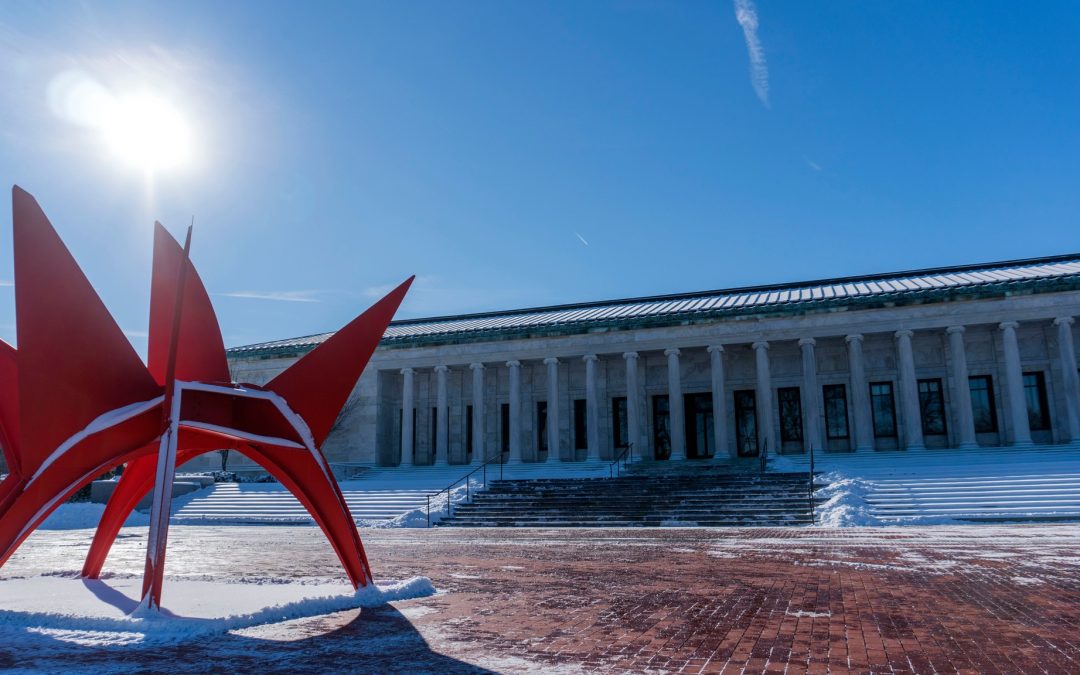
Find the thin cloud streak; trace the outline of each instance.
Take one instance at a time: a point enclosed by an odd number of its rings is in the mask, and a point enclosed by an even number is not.
[[[735,17],[743,30],[750,62],[750,72],[751,82],[756,94],[766,108],[770,107],[768,72],[763,48],[758,37],[758,20],[756,8],[752,0],[734,0]]]
[[[314,297],[321,292],[317,291],[303,290],[305,291],[240,291],[217,293],[215,295],[234,298],[292,302],[303,302],[314,303],[321,302],[320,298]]]
[[[589,242],[580,234],[576,232],[574,233],[576,236],[585,246],[589,246]]]

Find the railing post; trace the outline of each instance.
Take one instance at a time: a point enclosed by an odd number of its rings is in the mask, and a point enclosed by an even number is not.
[[[426,501],[427,527],[429,528],[431,527],[430,506],[430,495],[426,495]]]

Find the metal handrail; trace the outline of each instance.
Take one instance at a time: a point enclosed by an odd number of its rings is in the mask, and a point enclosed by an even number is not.
[[[764,441],[763,448],[761,453],[759,453],[760,468],[760,472],[764,473],[767,471],[768,453],[768,440],[767,437]]]
[[[444,489],[426,495],[426,509],[427,527],[431,528],[431,498],[437,497],[443,493],[447,493],[447,503],[446,508],[448,517],[452,516],[452,501],[450,495],[450,491],[461,482],[465,480],[466,492],[466,502],[471,501],[470,486],[470,481],[468,480],[471,476],[479,471],[483,471],[483,476],[482,483],[486,488],[487,482],[486,469],[487,465],[495,462],[499,462],[499,480],[503,479],[504,451],[498,453],[456,480]]]
[[[629,443],[623,446],[623,450],[609,465],[609,479],[621,475],[621,469],[633,462],[633,443]]]
[[[816,523],[814,491],[814,445],[810,443],[809,462],[808,497],[812,523]]]

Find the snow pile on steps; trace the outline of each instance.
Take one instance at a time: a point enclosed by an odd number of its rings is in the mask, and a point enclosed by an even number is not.
[[[63,649],[70,643],[87,646],[150,646],[181,643],[202,637],[274,623],[354,609],[376,607],[390,602],[431,596],[437,591],[426,576],[364,587],[355,592],[349,584],[286,582],[276,579],[237,582],[175,578],[166,579],[162,612],[141,617],[132,615],[138,604],[142,577],[116,577],[106,580],[84,580],[71,575],[3,579],[0,583],[4,599],[0,612],[0,640],[7,644]]]
[[[817,495],[826,501],[818,506],[818,523],[826,526],[950,524],[989,521],[1080,520],[1080,448],[1073,446],[1037,446],[1026,448],[989,448],[977,450],[939,450],[817,455],[816,468],[824,472],[816,481],[830,485],[818,490]],[[771,462],[773,468],[784,470],[808,470],[808,457],[786,456]]]
[[[817,490],[815,495],[818,500],[824,500],[816,506],[815,524],[822,527],[852,527],[881,525],[881,521],[872,514],[866,497],[873,492],[873,484],[860,478],[847,477],[837,471],[815,478],[815,483],[826,485]]]

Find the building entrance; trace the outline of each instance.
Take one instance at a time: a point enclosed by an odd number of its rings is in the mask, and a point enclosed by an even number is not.
[[[754,390],[739,390],[734,392],[734,399],[736,430],[737,452],[739,457],[754,457],[759,455],[756,404],[756,394]]]
[[[715,451],[714,442],[714,424],[712,408],[712,393],[692,393],[684,395],[685,425],[687,449],[687,457],[691,459],[712,457]]]

